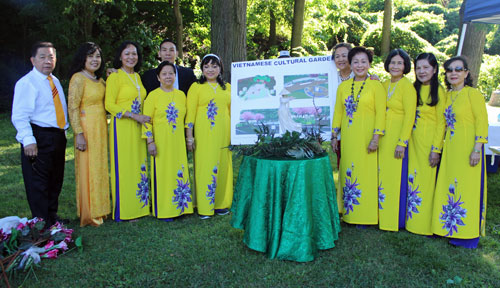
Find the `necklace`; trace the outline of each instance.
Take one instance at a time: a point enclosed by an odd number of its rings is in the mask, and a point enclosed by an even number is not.
[[[399,80],[398,80],[392,90],[391,92],[391,84],[390,82],[388,86],[387,97],[387,101],[389,101],[395,92],[395,90],[399,82]]]
[[[343,82],[350,79],[351,78],[351,74],[350,74],[346,77],[342,77],[341,73],[339,70],[339,75],[341,82]]]
[[[213,89],[214,93],[216,93],[216,90],[218,86],[218,84],[217,82],[215,86],[211,86],[213,85],[211,83],[207,81],[207,82],[212,89]]]
[[[88,72],[84,69],[82,69],[81,72],[86,76],[91,79],[95,81],[97,78],[98,77],[94,75],[93,77],[89,72]]]
[[[126,71],[122,68],[121,68],[124,73],[125,71],[125,73],[130,80],[134,85],[136,88],[136,90],[137,88],[139,103],[141,98],[140,91],[140,87],[138,82],[136,73],[134,73],[135,81],[134,83],[134,81]]]
[[[455,102],[459,95],[462,91],[463,89],[459,90],[458,92],[456,91],[451,91],[453,92],[457,92],[456,96],[454,97],[453,98],[453,94],[452,92],[451,99],[452,101],[451,106],[453,106],[454,102]]]
[[[357,96],[355,100],[355,105],[357,108],[357,105],[359,102],[360,95],[364,87],[367,78],[368,78],[367,75],[363,82],[357,94]],[[353,79],[351,87],[351,95],[354,99],[354,79]]]

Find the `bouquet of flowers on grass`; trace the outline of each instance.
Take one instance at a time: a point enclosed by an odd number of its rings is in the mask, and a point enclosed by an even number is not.
[[[45,220],[38,218],[34,218],[30,220],[26,218],[20,218],[16,216],[11,216],[0,219],[0,262],[2,270],[2,276],[6,277],[6,272],[10,274],[16,271],[32,271],[34,265],[37,265],[44,258],[56,258],[60,255],[67,253],[71,247],[77,247],[80,251],[82,248],[81,237],[74,239],[72,237],[73,230],[65,227],[61,223],[57,222],[49,228],[45,228]]]

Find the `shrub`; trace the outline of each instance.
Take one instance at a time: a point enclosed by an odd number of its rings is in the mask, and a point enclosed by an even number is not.
[[[347,42],[351,43],[355,45],[359,45],[363,34],[366,30],[369,27],[370,23],[363,19],[358,13],[348,12],[339,19],[343,24],[339,31],[336,35],[333,35],[336,41],[330,44],[341,42]]]
[[[456,49],[458,41],[458,35],[456,34],[452,34],[438,42],[433,46],[441,52],[451,57],[453,55],[456,53]]]
[[[445,26],[445,22],[442,15],[436,15],[432,13],[425,12],[421,12],[417,11],[406,17],[401,19],[401,22],[409,24],[409,28],[420,36],[428,41],[432,44],[439,42],[442,38],[441,32]]]
[[[378,21],[378,19],[383,19],[383,12],[379,11],[381,12],[371,12],[363,13],[359,14],[363,19],[371,24],[376,24]]]
[[[436,4],[430,4],[428,5],[420,5],[413,7],[413,12],[419,11],[421,12],[425,12],[432,13],[436,15],[444,15],[446,12],[446,7],[445,9],[442,5]]]
[[[434,48],[431,44],[411,30],[405,23],[394,22],[391,28],[391,49],[397,48],[401,48],[408,52],[408,53],[413,59],[419,54],[423,52],[431,52],[435,54],[437,58],[443,60],[447,57],[438,50]],[[374,25],[370,25],[368,29],[364,34],[361,43],[363,46],[374,47],[374,51],[376,55],[380,55],[381,40],[382,34],[382,26],[380,22]]]
[[[500,54],[500,29],[498,29],[498,25],[495,25],[495,27],[491,32],[487,34],[486,39],[486,48],[487,53],[491,55],[496,54]]]
[[[477,83],[478,88],[486,98],[486,101],[488,101],[493,91],[499,88],[500,80],[500,55],[494,55],[484,54]]]

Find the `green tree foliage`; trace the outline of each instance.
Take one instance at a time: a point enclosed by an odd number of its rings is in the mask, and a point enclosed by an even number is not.
[[[491,95],[494,90],[500,89],[500,55],[492,55],[484,54],[483,56],[482,63],[477,86],[482,93],[486,98],[488,101]]]
[[[409,15],[399,20],[403,23],[409,23],[408,27],[413,31],[423,38],[430,42],[431,44],[435,44],[441,40],[442,36],[441,31],[445,28],[445,23],[443,15],[436,15],[432,13],[416,11]]]
[[[486,42],[487,53],[491,55],[496,54],[500,55],[500,30],[498,25],[495,25],[494,29],[489,33],[487,34],[486,38],[487,44]]]
[[[458,35],[456,34],[452,34],[438,42],[433,46],[441,52],[449,56],[453,55],[455,53],[457,44],[458,42]]]
[[[444,60],[446,56],[435,48],[427,41],[414,32],[410,30],[406,23],[395,22],[391,28],[391,49],[397,48],[401,48],[408,52],[411,57],[414,58],[419,54],[423,52],[433,52],[440,60]],[[375,54],[380,55],[382,25],[380,24],[373,25],[367,30],[363,36],[361,43],[365,46],[374,48]]]
[[[436,15],[444,15],[446,12],[446,8],[439,4],[429,4],[427,5],[420,5],[413,7],[413,12],[419,11],[422,12],[427,12],[432,13]]]

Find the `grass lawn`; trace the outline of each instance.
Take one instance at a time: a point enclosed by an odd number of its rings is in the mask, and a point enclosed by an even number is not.
[[[335,248],[319,252],[316,260],[308,263],[299,263],[267,259],[264,254],[248,249],[242,242],[243,232],[232,228],[229,224],[230,216],[217,216],[209,220],[202,221],[195,215],[186,216],[171,223],[162,222],[148,216],[135,223],[118,223],[108,220],[101,226],[80,228],[76,213],[74,174],[73,143],[72,135],[68,134],[68,143],[64,184],[59,206],[61,218],[71,218],[70,228],[83,237],[84,250],[82,254],[73,251],[56,260],[43,260],[41,266],[35,270],[38,280],[31,276],[24,282],[23,287],[353,287],[435,287],[452,286],[475,287],[500,287],[500,174],[488,174],[487,237],[481,238],[478,250],[470,250],[451,246],[446,239],[431,239],[406,232],[382,232],[373,227],[363,230],[342,224],[342,231]],[[13,215],[31,217],[25,194],[20,164],[19,144],[15,140],[15,130],[10,122],[10,115],[2,114],[0,118],[0,218]],[[25,275],[19,274],[11,279],[12,286],[17,287],[23,283]],[[457,277],[462,279],[459,284],[447,284],[447,280]],[[235,160],[235,180],[240,160]]]

